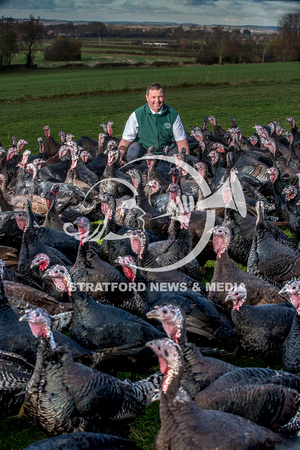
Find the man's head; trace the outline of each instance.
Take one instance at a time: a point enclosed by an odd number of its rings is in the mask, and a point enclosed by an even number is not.
[[[156,113],[160,111],[164,103],[165,98],[165,94],[163,86],[158,83],[153,83],[149,85],[148,86],[146,90],[146,99],[149,107]]]

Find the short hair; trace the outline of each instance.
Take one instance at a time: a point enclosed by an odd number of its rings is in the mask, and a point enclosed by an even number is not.
[[[153,83],[148,85],[146,91],[146,95],[149,95],[149,91],[152,90],[162,90],[164,95],[165,95],[165,92],[163,87],[160,83],[156,82]]]

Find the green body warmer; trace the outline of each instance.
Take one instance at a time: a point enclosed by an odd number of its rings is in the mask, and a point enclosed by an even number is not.
[[[139,142],[144,148],[148,149],[149,146],[154,146],[155,148],[154,154],[162,154],[165,146],[174,147],[173,125],[178,116],[178,112],[174,109],[166,105],[163,106],[163,111],[159,114],[153,114],[147,103],[135,111],[139,127],[139,131],[135,141]]]

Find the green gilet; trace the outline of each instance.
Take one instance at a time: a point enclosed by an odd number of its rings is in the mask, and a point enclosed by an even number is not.
[[[144,148],[148,149],[149,146],[154,146],[155,148],[154,154],[162,154],[165,146],[174,147],[173,129],[173,125],[178,116],[178,112],[174,109],[166,105],[163,106],[163,111],[159,114],[153,114],[147,103],[135,111],[139,128],[138,134],[135,140],[141,144]]]

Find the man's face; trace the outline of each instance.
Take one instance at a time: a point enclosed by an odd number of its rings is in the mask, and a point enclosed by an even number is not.
[[[147,95],[146,93],[146,99],[149,107],[156,113],[158,113],[164,104],[165,96],[162,89],[158,89],[160,90],[149,90],[149,94]]]

